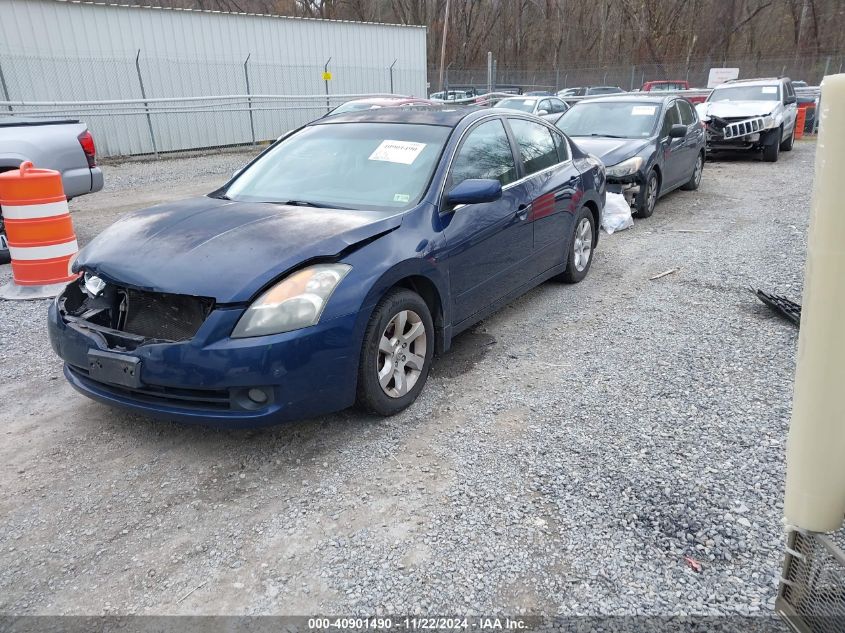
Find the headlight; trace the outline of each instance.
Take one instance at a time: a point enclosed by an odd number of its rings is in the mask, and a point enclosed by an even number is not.
[[[282,333],[314,325],[318,323],[325,306],[336,287],[352,267],[344,264],[318,264],[303,269],[292,274],[272,287],[252,303],[240,319],[232,332],[232,338],[242,338]]]
[[[764,124],[767,129],[775,127],[776,125],[774,117],[771,115],[765,115],[763,118]]]
[[[622,177],[634,174],[639,170],[643,162],[643,158],[638,156],[621,162],[607,168],[606,173],[607,177]]]

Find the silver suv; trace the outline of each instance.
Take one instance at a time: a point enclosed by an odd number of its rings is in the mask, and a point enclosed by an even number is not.
[[[707,125],[707,151],[730,151],[741,150],[762,151],[763,159],[769,162],[777,161],[781,150],[790,151],[793,146],[797,113],[797,99],[791,80],[786,78],[732,80],[718,86],[712,91],[706,101],[696,106],[699,116]]]

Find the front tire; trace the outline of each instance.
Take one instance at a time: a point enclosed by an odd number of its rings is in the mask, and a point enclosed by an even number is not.
[[[776,139],[763,147],[763,160],[766,162],[777,162],[782,141],[782,137],[783,129],[779,128],[773,132],[779,136]]]
[[[566,270],[558,277],[562,281],[568,283],[578,283],[586,277],[592,261],[597,230],[592,212],[588,208],[582,207],[575,219],[574,230],[569,250]]]
[[[434,330],[432,318],[428,307],[421,297],[410,290],[399,288],[391,291],[381,300],[374,310],[365,332],[358,373],[357,404],[367,411],[384,416],[394,415],[414,402],[424,387],[432,361],[434,349]]]
[[[795,136],[795,125],[793,125],[793,128],[788,139],[784,140],[780,145],[780,151],[791,151],[793,148]]]
[[[636,210],[633,216],[639,218],[649,218],[653,213],[656,205],[659,192],[659,179],[655,170],[652,169],[648,174],[645,185],[637,202]]]
[[[699,154],[692,174],[689,181],[680,187],[682,190],[693,191],[698,189],[700,184],[704,163],[704,154]]]

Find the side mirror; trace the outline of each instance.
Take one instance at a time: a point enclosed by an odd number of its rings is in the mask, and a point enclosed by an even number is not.
[[[793,96],[787,95],[784,100],[784,103],[787,105],[797,103],[797,96]]]
[[[537,111],[537,116],[541,116],[545,115],[549,113],[546,109],[541,109]]]
[[[669,138],[683,138],[687,135],[688,131],[687,126],[680,124],[673,124],[669,132]]]
[[[448,205],[471,204],[476,204],[492,202],[500,199],[502,195],[502,189],[501,184],[498,180],[490,179],[468,179],[463,181],[450,190],[445,198]]]

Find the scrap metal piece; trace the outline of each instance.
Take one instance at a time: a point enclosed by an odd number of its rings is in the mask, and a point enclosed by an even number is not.
[[[794,302],[781,295],[776,295],[768,293],[759,289],[749,289],[766,305],[782,317],[790,321],[795,325],[800,327],[801,309],[801,305]]]

